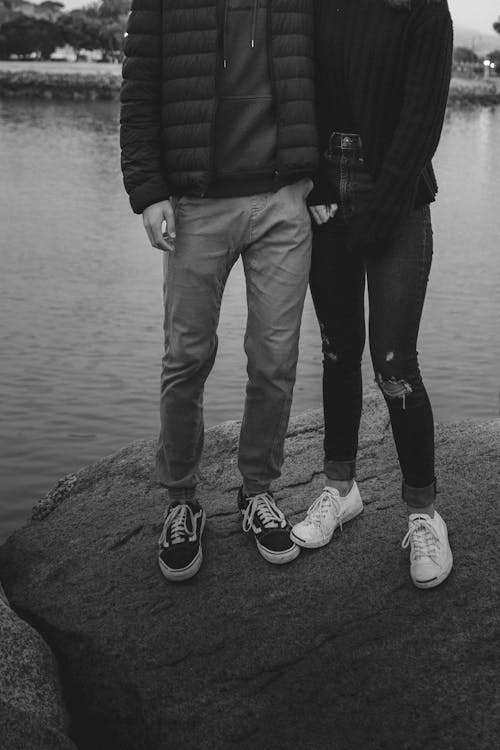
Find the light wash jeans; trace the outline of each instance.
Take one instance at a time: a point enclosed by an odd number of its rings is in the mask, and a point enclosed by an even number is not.
[[[223,291],[231,268],[241,254],[245,273],[248,314],[244,344],[247,357],[248,384],[239,444],[238,464],[245,492],[252,494],[267,490],[272,480],[280,475],[296,370],[300,325],[311,260],[311,226],[305,200],[312,186],[310,179],[303,179],[276,192],[226,199],[183,197],[175,201],[176,233],[175,250],[165,255],[164,302],[165,353],[163,359],[160,408],[161,428],[157,457],[158,479],[168,488],[170,500],[194,498],[204,438],[203,395],[205,382],[214,364],[217,348],[217,329]]]

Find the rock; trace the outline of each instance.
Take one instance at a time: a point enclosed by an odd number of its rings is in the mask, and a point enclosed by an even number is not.
[[[24,622],[10,609],[5,595],[0,585],[0,747],[4,750],[76,750],[67,733],[67,719],[63,703],[55,659],[40,635]]]
[[[154,442],[138,442],[62,481],[35,512],[33,521],[13,535],[0,550],[0,570],[11,603],[38,628],[57,655],[72,722],[71,732],[80,750],[218,750],[229,748],[284,750],[300,747],[309,750],[488,750],[498,743],[500,705],[494,691],[498,680],[498,509],[500,422],[437,426],[439,505],[447,521],[455,556],[455,570],[438,590],[420,591],[411,586],[407,554],[399,548],[405,529],[405,513],[400,498],[400,475],[383,401],[377,393],[366,398],[359,461],[359,484],[366,505],[364,514],[335,535],[333,542],[322,550],[305,551],[289,566],[271,566],[261,559],[250,540],[242,535],[235,500],[239,479],[236,463],[238,423],[227,423],[208,432],[200,497],[208,512],[204,564],[198,576],[182,585],[169,585],[160,574],[155,557],[165,497],[153,478]],[[312,411],[291,420],[283,478],[276,486],[278,502],[293,521],[299,519],[322,487],[321,414]]]

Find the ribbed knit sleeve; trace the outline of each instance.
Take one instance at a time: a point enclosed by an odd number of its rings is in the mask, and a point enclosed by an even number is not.
[[[120,123],[121,164],[125,188],[129,195],[133,211],[140,214],[148,205],[168,199],[170,192],[162,171],[161,126],[161,77],[162,55],[162,0],[132,0],[131,10],[128,20],[124,48],[123,79],[120,98],[121,102]]]
[[[445,114],[450,80],[453,48],[453,33],[451,19],[447,7],[439,4],[430,4],[426,8],[409,42],[403,101],[398,122],[389,147],[377,176],[373,200],[368,209],[352,228],[351,242],[357,246],[379,245],[408,214],[414,204],[419,175],[431,160],[439,142]]]

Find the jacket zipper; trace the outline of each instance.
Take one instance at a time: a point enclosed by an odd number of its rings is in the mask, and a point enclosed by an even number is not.
[[[272,18],[272,0],[268,0],[266,10],[266,38],[268,57],[268,64],[273,100],[273,105],[276,122],[276,145],[274,161],[274,180],[277,181],[280,176],[278,158],[279,150],[280,128],[280,116],[278,94],[274,72],[274,66],[272,52],[272,36],[271,32]]]
[[[219,64],[219,28],[217,14],[217,5],[214,1],[215,11],[215,58],[214,87],[213,108],[209,146],[210,150],[209,157],[209,163],[207,173],[207,182],[205,187],[202,191],[200,197],[204,198],[213,178],[215,162],[215,132],[216,118],[218,106],[217,76]]]

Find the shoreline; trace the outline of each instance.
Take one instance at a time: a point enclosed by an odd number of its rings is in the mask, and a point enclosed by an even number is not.
[[[12,61],[1,61],[0,66],[0,99],[13,99],[17,98],[56,101],[73,101],[118,100],[121,80],[121,66],[114,64],[70,63],[40,63]]]
[[[448,108],[452,108],[482,106],[494,106],[500,103],[500,78],[495,78],[476,80],[455,77],[451,79],[448,101]]]
[[[0,61],[0,99],[9,99],[18,98],[54,101],[73,101],[118,100],[121,81],[121,65],[114,63],[82,63],[19,61]],[[454,77],[451,82],[448,106],[452,108],[475,106],[494,106],[500,103],[500,78],[474,80]]]

